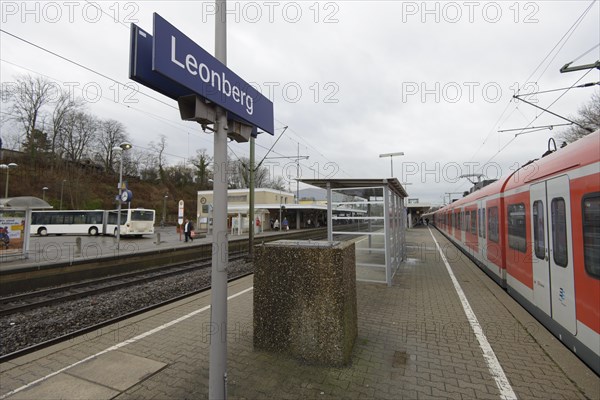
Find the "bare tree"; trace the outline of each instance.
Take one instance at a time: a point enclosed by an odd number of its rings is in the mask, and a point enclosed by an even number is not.
[[[196,169],[195,174],[196,178],[196,182],[200,190],[210,189],[209,181],[212,177],[212,172],[209,167],[212,162],[212,157],[209,156],[206,149],[200,149],[196,151],[196,156],[190,160],[192,164]]]
[[[13,84],[4,84],[2,96],[12,103],[9,109],[8,118],[16,121],[22,126],[26,136],[26,143],[31,142],[36,129],[39,130],[38,123],[41,118],[42,108],[52,101],[52,97],[56,95],[56,85],[45,78],[40,76],[34,77],[29,75],[25,75],[17,78]],[[35,159],[36,151],[36,146],[28,146],[31,154],[32,159]]]
[[[62,148],[64,152],[64,157],[68,160],[78,162],[88,155],[89,148],[95,139],[98,126],[98,122],[94,116],[90,114],[82,112],[74,112],[68,114],[64,128],[61,134],[62,140]]]
[[[149,146],[152,152],[155,154],[158,165],[159,173],[160,178],[164,180],[165,178],[164,172],[165,158],[165,151],[167,146],[166,139],[166,135],[161,135],[159,143],[149,142]]]
[[[570,119],[587,128],[585,129],[577,125],[571,125],[563,131],[557,134],[557,138],[568,143],[573,142],[584,136],[585,136],[594,131],[600,129],[600,91],[595,91],[592,95],[590,101],[579,108],[577,117],[570,117]]]
[[[58,158],[62,158],[61,150],[62,150],[60,145],[62,141],[61,134],[64,130],[69,115],[81,110],[83,106],[83,101],[80,99],[75,99],[71,97],[68,91],[63,90],[58,93],[58,97],[55,103],[51,118],[51,131],[49,140],[50,144],[50,152]]]
[[[278,177],[273,177],[263,186],[261,187],[269,188],[277,190],[286,190],[286,185],[285,187],[286,182],[284,178],[281,176],[276,176]]]
[[[145,150],[141,150],[134,148],[133,150],[137,153],[138,167],[138,173],[142,180],[153,182],[159,181],[160,177],[157,157],[154,152]]]
[[[248,158],[242,158],[240,159],[233,157],[230,155],[227,159],[227,183],[229,188],[236,189],[249,188],[249,179],[248,168],[249,162]]]
[[[243,157],[239,159],[232,159],[230,156],[228,164],[229,163],[228,173],[230,182],[229,183],[231,188],[248,188],[250,184],[250,178],[249,174],[250,168],[250,162],[249,158]],[[278,188],[282,185],[279,179],[270,176],[270,172],[268,168],[263,166],[259,167],[255,166],[254,181],[255,188]],[[280,177],[282,182],[284,180]]]
[[[99,121],[96,138],[97,150],[94,157],[101,162],[104,167],[105,171],[116,171],[114,155],[112,149],[129,140],[129,139],[124,126],[120,121],[110,119]]]
[[[133,148],[133,149],[126,151],[122,152],[123,156],[123,172],[124,176],[133,177],[140,177],[139,171],[140,167],[140,159],[143,154]]]

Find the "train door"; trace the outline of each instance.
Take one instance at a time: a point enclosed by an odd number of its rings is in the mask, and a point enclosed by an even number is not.
[[[487,258],[486,228],[486,216],[485,201],[481,200],[477,202],[477,222],[478,246],[480,258],[483,262],[486,262]]]
[[[568,176],[564,175],[547,181],[547,197],[549,221],[549,228],[548,233],[552,307],[552,317],[574,335],[576,332],[576,315],[574,285],[574,276],[572,242],[570,193]]]
[[[530,197],[532,237],[531,243],[532,247],[531,253],[533,272],[533,292],[534,304],[546,314],[551,316],[551,297],[550,266],[548,244],[548,223],[546,187],[546,181],[530,186]]]
[[[572,246],[569,181],[568,176],[566,175],[540,183],[531,186],[532,227],[533,241],[534,301],[538,307],[548,313],[557,322],[572,333],[576,334],[576,319]]]

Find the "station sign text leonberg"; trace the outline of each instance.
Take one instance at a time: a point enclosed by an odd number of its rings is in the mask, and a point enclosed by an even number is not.
[[[156,72],[189,89],[193,93],[198,95],[216,104],[245,121],[250,125],[256,126],[271,134],[274,134],[274,124],[273,103],[262,94],[181,32],[159,15],[154,12],[154,20],[152,69]]]

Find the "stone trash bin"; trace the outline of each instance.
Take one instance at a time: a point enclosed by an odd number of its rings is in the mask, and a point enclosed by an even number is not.
[[[255,253],[254,294],[254,348],[289,354],[293,357],[312,364],[332,366],[341,366],[349,364],[358,329],[357,324],[356,277],[355,264],[355,243],[341,242],[282,240],[258,246]]]

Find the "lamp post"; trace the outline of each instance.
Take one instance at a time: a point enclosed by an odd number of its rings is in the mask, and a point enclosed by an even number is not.
[[[5,198],[8,198],[9,175],[9,172],[11,168],[16,168],[18,165],[15,163],[11,163],[7,164],[0,164],[0,169],[6,169],[6,181],[5,194]]]
[[[390,153],[380,154],[379,157],[381,158],[386,157],[390,157],[391,167],[391,176],[389,177],[393,178],[394,177],[393,168],[393,157],[396,156],[402,156],[405,154],[402,152],[398,152],[394,153]]]
[[[166,222],[166,203],[168,196],[169,195],[164,195],[163,202],[163,213],[161,225],[163,228]]]
[[[121,218],[121,210],[122,202],[121,198],[122,194],[122,188],[123,184],[122,180],[123,164],[123,160],[124,152],[132,148],[131,144],[126,142],[122,142],[118,147],[114,147],[112,151],[117,151],[120,155],[119,181],[118,188],[118,203],[117,224],[116,247],[118,251],[120,248],[120,240]]]
[[[64,183],[68,181],[63,179],[63,181],[61,183],[61,189],[60,204],[59,209],[62,210],[63,197]]]
[[[42,198],[45,202],[45,194],[48,189],[49,188],[45,186],[42,188],[43,194]]]

